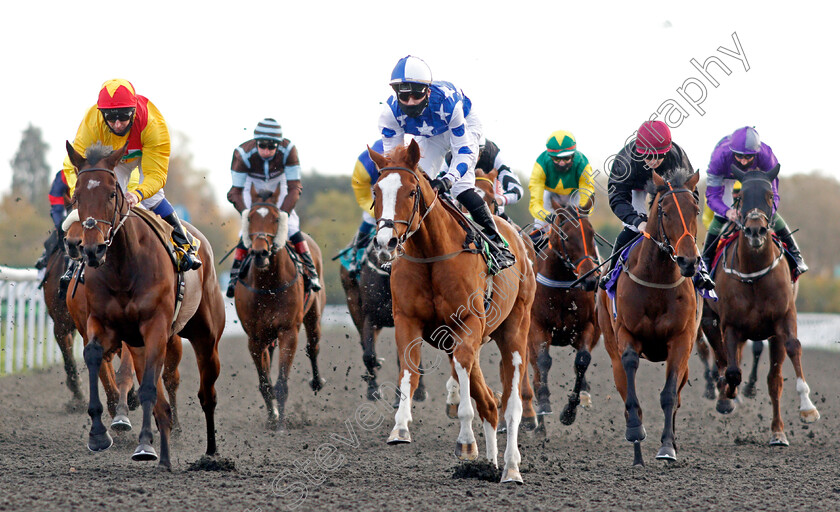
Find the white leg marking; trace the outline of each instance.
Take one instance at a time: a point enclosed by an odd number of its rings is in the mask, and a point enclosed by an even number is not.
[[[457,441],[463,444],[471,444],[475,443],[475,438],[472,429],[472,421],[474,417],[474,411],[471,403],[469,375],[464,367],[453,357],[453,362],[460,385],[460,402],[458,410],[458,415],[461,425],[459,435]]]
[[[400,391],[402,395],[398,409],[395,415],[395,428],[401,428],[408,429],[408,423],[412,422],[411,407],[411,403],[410,374],[408,370],[404,370],[404,373],[400,383]]]
[[[379,181],[377,184],[382,194],[382,213],[380,219],[394,220],[395,213],[397,198],[397,193],[401,185],[401,178],[398,173],[394,173]],[[380,247],[386,247],[393,235],[393,228],[383,228],[378,230],[376,237]]]
[[[809,411],[815,409],[815,406],[812,402],[809,396],[810,389],[807,383],[801,378],[797,378],[796,383],[796,390],[800,397],[800,411]]]
[[[498,455],[497,438],[496,430],[486,419],[483,422],[484,433],[486,442],[486,452],[487,460],[496,467],[498,468],[498,464],[497,459]]]
[[[460,402],[460,391],[458,381],[450,375],[450,376],[446,383],[447,394],[446,403],[451,404],[458,405]]]
[[[521,456],[518,446],[518,431],[521,420],[523,409],[523,405],[520,392],[520,368],[522,363],[522,359],[518,351],[512,352],[512,361],[514,368],[513,376],[511,384],[511,392],[507,404],[505,412],[505,418],[507,426],[507,444],[504,457],[506,469],[515,469],[518,471],[521,460]]]

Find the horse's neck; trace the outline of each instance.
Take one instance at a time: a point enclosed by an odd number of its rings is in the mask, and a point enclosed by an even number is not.
[[[636,250],[635,262],[632,257],[628,263],[629,269],[636,275],[641,278],[646,278],[652,282],[658,282],[670,277],[679,276],[679,269],[675,262],[650,239],[644,238],[639,244],[639,246]],[[647,232],[653,237],[658,236],[660,231],[658,220],[658,213],[655,208],[650,214],[650,219],[647,226]],[[664,242],[664,240],[659,240],[659,242]]]
[[[270,258],[268,267],[259,270],[252,262],[251,268],[247,274],[252,281],[255,288],[275,288],[279,283],[283,283],[289,281],[293,278],[296,271],[294,264],[287,250],[286,246],[282,246],[274,252]]]
[[[554,227],[551,228],[552,233],[549,239],[549,246],[542,251],[545,253],[545,258],[538,256],[541,261],[539,268],[540,273],[549,277],[574,277],[574,271],[563,260],[568,260],[571,264],[573,261],[566,251],[564,243],[559,234],[554,234]]]
[[[451,213],[447,212],[439,199],[434,207],[422,221],[418,230],[407,241],[405,245],[408,253],[412,256],[426,258],[437,256],[453,252],[462,248],[464,231]],[[423,213],[418,211],[418,215],[422,217]],[[458,234],[454,238],[452,234]]]
[[[737,266],[739,271],[743,273],[747,273],[761,270],[769,266],[778,255],[779,250],[776,246],[770,233],[767,234],[767,239],[760,249],[751,248],[748,240],[742,229],[737,240]]]
[[[137,222],[130,222],[126,221],[118,231],[112,235],[111,244],[108,248],[108,253],[102,271],[110,270],[110,275],[108,279],[109,284],[116,284],[133,280],[135,273],[125,270],[139,268],[148,263],[148,257],[144,262],[144,252],[138,245],[139,232],[137,224],[145,224],[141,221]]]

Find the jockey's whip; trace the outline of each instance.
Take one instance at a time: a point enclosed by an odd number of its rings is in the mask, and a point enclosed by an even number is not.
[[[584,274],[571,283],[570,282],[569,288],[573,288],[592,274],[611,261],[614,256],[619,255],[628,247],[635,243],[637,240],[643,236],[643,233],[637,233],[634,237],[620,248],[612,253],[610,257],[602,263]]]
[[[220,265],[225,261],[236,248],[238,244],[238,243],[232,247],[222,258],[218,263]]]

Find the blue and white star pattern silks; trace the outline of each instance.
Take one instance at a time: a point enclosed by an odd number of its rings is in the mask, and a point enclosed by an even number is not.
[[[477,143],[467,129],[465,118],[469,115],[472,106],[468,97],[448,81],[434,81],[430,86],[430,95],[428,107],[417,117],[413,118],[406,115],[400,109],[397,98],[393,95],[388,99],[386,108],[380,117],[379,125],[385,152],[389,152],[399,145],[403,144],[404,134],[408,133],[416,137],[430,138],[449,132],[449,144],[453,158],[450,167],[450,178],[454,182],[468,171],[471,159],[468,155],[473,155],[477,148]],[[438,169],[428,169],[427,172],[433,172]]]

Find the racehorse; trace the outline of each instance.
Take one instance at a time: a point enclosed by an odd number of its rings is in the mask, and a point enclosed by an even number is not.
[[[372,401],[379,399],[379,385],[377,381],[377,372],[382,366],[376,354],[375,343],[383,327],[394,327],[391,298],[390,281],[390,272],[382,268],[372,250],[372,243],[364,249],[364,255],[360,264],[361,268],[357,277],[353,277],[344,266],[340,267],[339,273],[351,318],[360,336],[360,341],[363,351],[363,359],[367,372],[363,378],[368,384],[367,399]],[[425,401],[427,394],[421,373],[419,384],[412,398],[416,401]],[[399,396],[397,395],[394,408],[399,407]]]
[[[701,319],[701,325],[696,342],[698,356],[703,363],[704,367],[705,388],[704,397],[708,399],[713,400],[717,398],[717,387],[720,376],[713,353],[702,332],[702,326],[703,322]],[[764,344],[762,340],[752,341],[752,350],[753,360],[751,370],[747,382],[744,384],[742,392],[745,397],[752,398],[756,396],[757,371]],[[793,288],[798,288],[798,282]],[[706,308],[704,308],[704,316],[706,313]]]
[[[464,461],[478,458],[478,449],[471,425],[474,413],[470,398],[474,399],[484,427],[487,460],[497,466],[496,430],[498,421],[498,407],[479,366],[479,351],[482,344],[492,338],[501,352],[503,393],[501,400],[508,429],[502,482],[522,482],[519,468],[518,429],[524,407],[532,407],[522,401],[520,387],[525,374],[523,365],[527,364],[526,337],[535,284],[532,269],[523,243],[509,223],[497,220],[498,229],[507,240],[517,260],[515,265],[494,276],[487,276],[485,263],[480,252],[470,248],[460,212],[439,197],[431,187],[429,178],[417,165],[420,159],[420,147],[413,139],[407,147],[399,146],[387,157],[369,149],[369,155],[381,172],[374,189],[374,206],[377,228],[374,244],[381,258],[392,262],[391,286],[396,340],[400,365],[400,403],[388,444],[410,443],[411,397],[418,385],[420,348],[424,340],[436,348],[446,350],[458,378],[460,398],[458,416],[461,424],[456,446],[456,456]]]
[[[317,393],[324,386],[324,380],[320,377],[317,361],[321,331],[320,322],[326,299],[325,290],[305,293],[301,270],[292,258],[297,252],[287,243],[288,231],[288,216],[276,205],[282,188],[278,185],[274,191],[258,191],[253,184],[250,191],[252,202],[251,209],[243,212],[242,240],[248,249],[248,261],[244,262],[235,290],[234,298],[237,314],[248,337],[248,348],[257,369],[260,392],[265,402],[268,415],[266,429],[285,429],[285,406],[288,395],[288,382],[301,324],[305,327],[308,342],[306,351],[311,363],[313,376],[309,386]],[[322,272],[321,249],[308,235],[304,234],[318,272]],[[273,389],[271,383],[271,363],[276,346],[279,353],[279,373]]]
[[[181,287],[169,252],[151,226],[136,212],[129,209],[114,169],[126,151],[127,145],[115,151],[99,143],[87,148],[84,158],[67,141],[67,152],[78,176],[74,198],[83,230],[80,242],[86,266],[84,289],[68,293],[68,307],[86,341],[84,357],[89,372],[90,395],[88,412],[92,420],[87,447],[92,451],[101,451],[111,447],[112,441],[101,419],[103,409],[96,380],[104,358],[122,347],[121,339],[130,347],[140,385],[139,396],[143,412],[142,428],[132,460],[157,460],[151,427],[152,408],[161,437],[160,468],[171,469],[169,439],[172,419],[170,407],[159,384],[167,352],[167,343],[174,334],[188,338],[193,346],[200,374],[199,399],[204,412],[207,430],[207,456],[216,454],[215,419],[216,394],[214,385],[219,373],[218,343],[224,328],[224,306],[214,268],[209,264],[184,274]],[[203,235],[191,226],[185,225],[200,242],[201,260],[213,262],[212,250]],[[175,308],[179,289],[183,290],[184,300]]]
[[[782,367],[786,354],[791,359],[797,379],[796,389],[800,399],[800,421],[811,424],[821,417],[809,396],[810,389],[804,377],[801,362],[801,345],[797,335],[797,313],[795,303],[796,290],[782,250],[773,241],[769,226],[773,213],[772,183],[779,171],[779,166],[766,173],[759,170],[745,172],[733,165],[731,169],[735,177],[742,183],[741,200],[738,208],[740,229],[737,239],[722,251],[714,276],[719,302],[707,304],[707,310],[704,314],[702,327],[715,353],[719,372],[725,368],[725,376],[719,380],[717,411],[726,414],[733,411],[741,378],[740,361],[742,349],[747,339],[758,340],[769,339],[770,369],[767,380],[773,411],[770,445],[788,446],[780,410],[780,400],[783,386]]]
[[[578,404],[591,408],[591,399],[585,373],[591,361],[591,352],[599,340],[601,333],[596,314],[594,292],[599,277],[596,271],[578,285],[571,287],[577,279],[599,265],[600,260],[595,244],[595,231],[588,219],[594,200],[594,195],[580,208],[571,204],[566,206],[552,200],[554,210],[549,223],[548,245],[536,256],[535,268],[537,284],[528,337],[530,360],[534,374],[533,383],[537,398],[537,414],[540,418],[552,413],[548,383],[548,373],[552,363],[549,346],[571,346],[576,350],[574,387],[561,416],[561,423],[570,425],[575,421]]]
[[[677,170],[667,182],[653,170],[650,192],[653,197],[649,211],[647,229],[638,245],[629,254],[618,275],[613,305],[605,290],[599,293],[597,308],[599,322],[611,360],[615,384],[625,403],[626,439],[634,444],[634,465],[644,465],[640,443],[646,438],[642,410],[637,396],[635,378],[641,356],[652,362],[666,361],[666,381],[660,399],[665,421],[657,459],[676,460],[675,426],[681,391],[688,379],[688,364],[698,328],[702,307],[691,279],[698,270],[700,256],[696,243],[698,201],[694,194],[700,174]]]

